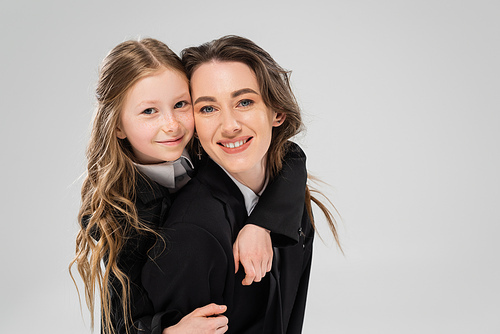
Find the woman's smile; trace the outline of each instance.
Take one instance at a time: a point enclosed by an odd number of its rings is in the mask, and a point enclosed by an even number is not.
[[[255,74],[246,64],[238,62],[209,62],[201,65],[194,72],[191,78],[191,87],[194,104],[194,110],[196,129],[201,144],[209,156],[235,178],[255,191],[258,187],[263,185],[266,175],[266,156],[271,142],[273,127],[278,125],[283,115],[273,111],[264,103]],[[257,186],[253,189],[252,184]]]
[[[248,148],[251,143],[252,138],[254,137],[248,136],[243,138],[238,138],[231,140],[222,140],[217,142],[218,146],[219,144],[225,152],[228,153],[232,154],[241,152]]]

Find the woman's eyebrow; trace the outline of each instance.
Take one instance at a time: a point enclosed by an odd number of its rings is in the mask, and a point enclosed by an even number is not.
[[[250,88],[244,88],[239,90],[238,90],[231,93],[231,97],[234,98],[239,96],[243,94],[250,93],[254,93],[252,94],[260,95],[257,92]]]
[[[244,88],[235,91],[231,93],[231,97],[234,98],[247,93],[252,93],[258,95],[259,95],[256,91],[250,88]],[[214,97],[208,96],[201,96],[195,100],[194,104],[196,104],[200,102],[216,102],[216,100]]]
[[[197,98],[194,103],[195,104],[196,104],[200,102],[216,102],[216,99],[214,97],[206,96],[202,96],[198,98]]]

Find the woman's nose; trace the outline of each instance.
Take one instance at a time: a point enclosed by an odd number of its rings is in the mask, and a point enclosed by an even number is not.
[[[221,128],[223,133],[228,135],[232,135],[237,132],[241,130],[241,126],[233,110],[223,110],[222,113],[222,121]]]

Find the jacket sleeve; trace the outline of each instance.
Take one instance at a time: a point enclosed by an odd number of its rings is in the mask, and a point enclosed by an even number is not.
[[[203,228],[193,224],[183,222],[168,227],[162,235],[166,240],[168,246],[164,247],[165,243],[156,247],[152,255],[143,268],[142,273],[142,283],[152,303],[156,317],[152,322],[152,326],[160,330],[176,323],[184,316],[191,312],[196,308],[204,306],[212,302],[223,304],[223,293],[228,267],[227,258],[223,249],[217,239]]]
[[[299,146],[293,142],[289,142],[289,147],[284,158],[283,168],[277,176],[268,184],[257,205],[248,219],[245,224],[254,224],[265,228],[271,231],[271,238],[275,247],[283,247],[293,245],[297,243],[299,239],[299,230],[304,207],[305,195],[305,190],[307,179],[306,158],[305,154]]]
[[[155,312],[141,281],[142,269],[147,260],[148,251],[158,240],[150,233],[142,234],[131,231],[125,238],[125,243],[116,262],[118,266],[128,277],[130,286],[129,295],[129,302],[131,323],[125,323],[121,302],[121,298],[115,293],[123,288],[117,280],[111,280],[112,288],[112,321],[114,330],[118,334],[143,334],[162,333],[162,319],[182,319],[180,315],[174,312]],[[155,230],[166,217],[170,203],[170,196],[167,190],[142,175],[138,175],[136,189],[135,203],[140,220]]]
[[[115,333],[120,334],[152,334],[156,333],[160,334],[164,328],[168,327],[177,323],[182,317],[180,313],[174,310],[167,312],[160,312],[154,313],[151,303],[145,294],[145,293],[141,287],[141,292],[142,298],[134,297],[136,298],[131,298],[131,303],[132,313],[139,311],[142,315],[138,316],[134,315],[132,324],[128,324],[128,332],[123,316],[116,316],[114,325]],[[117,306],[114,311],[120,310]]]
[[[119,321],[117,325],[116,332],[118,334],[161,334],[164,328],[166,328],[176,324],[183,317],[178,311],[172,310],[168,310],[170,311],[159,312],[151,316],[145,316],[138,319],[135,319],[133,324],[129,327],[127,333],[126,327],[123,321]]]

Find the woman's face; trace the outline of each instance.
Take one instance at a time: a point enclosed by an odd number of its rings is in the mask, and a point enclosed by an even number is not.
[[[120,123],[117,130],[117,137],[121,139],[127,138],[131,145],[135,156],[138,162],[144,164],[153,164],[168,161],[173,161],[179,158],[194,132],[194,122],[187,78],[176,70],[163,69],[153,74],[141,79],[130,88],[126,95],[120,117]]]
[[[283,115],[270,110],[263,101],[255,74],[247,65],[239,62],[210,62],[202,65],[194,71],[191,80],[191,91],[193,100],[194,114],[197,134],[204,149],[212,159],[224,168],[234,177],[251,188],[250,183],[257,178],[263,180],[265,176],[265,158],[271,141],[272,127],[280,125]]]

